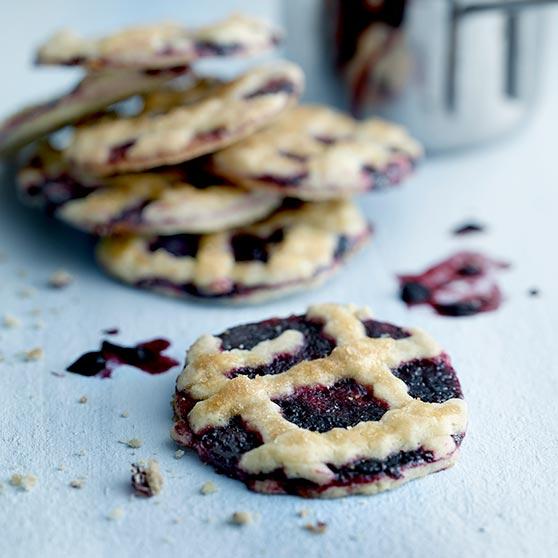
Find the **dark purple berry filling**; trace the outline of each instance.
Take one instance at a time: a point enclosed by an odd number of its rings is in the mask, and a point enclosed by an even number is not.
[[[465,235],[473,233],[479,233],[485,231],[485,226],[481,224],[474,222],[469,222],[471,223],[466,223],[457,227],[453,231],[453,235]]]
[[[85,185],[77,181],[69,175],[65,173],[55,177],[45,177],[44,182],[31,185],[26,188],[25,192],[28,197],[32,199],[39,199],[48,214],[52,215],[61,207],[67,203],[74,200],[83,199],[98,189],[98,186],[90,185]]]
[[[382,190],[400,183],[412,170],[412,164],[410,159],[404,163],[400,162],[396,163],[389,163],[384,169],[377,169],[374,167],[367,165],[363,167],[363,172],[368,178],[370,180],[371,186],[374,190]]]
[[[321,385],[299,388],[291,395],[273,400],[281,409],[284,418],[302,428],[319,432],[326,432],[334,428],[347,428],[366,421],[379,421],[389,408],[386,402],[374,397],[372,388],[363,386],[352,379],[344,379],[329,387]]]
[[[241,43],[232,43],[226,44],[207,41],[197,41],[195,47],[196,52],[200,57],[211,56],[227,56],[235,54],[243,50],[243,47]]]
[[[222,139],[225,135],[227,131],[225,127],[221,126],[213,129],[198,133],[195,137],[194,141],[197,143],[216,141]]]
[[[211,465],[220,473],[243,481],[252,489],[260,487],[262,481],[266,483],[265,490],[270,492],[306,496],[314,496],[323,492],[330,488],[378,482],[383,476],[396,480],[402,478],[406,469],[422,466],[436,462],[437,459],[431,451],[422,448],[412,451],[402,451],[389,455],[385,460],[371,459],[359,459],[341,466],[327,464],[335,476],[329,483],[321,485],[299,478],[288,478],[281,468],[269,473],[253,475],[247,473],[239,467],[239,461],[243,454],[262,445],[263,441],[260,434],[250,429],[240,417],[236,415],[226,426],[209,428],[198,434],[194,434],[189,428],[186,422],[181,421],[176,424],[176,431],[189,440],[186,444],[196,450],[202,461]],[[462,442],[464,434],[452,435],[457,448]],[[185,417],[187,413],[179,415]]]
[[[269,183],[279,187],[292,187],[299,186],[308,176],[308,172],[304,172],[297,175],[289,176],[281,176],[268,174],[253,176],[252,179],[259,182]]]
[[[238,463],[241,456],[245,453],[262,445],[263,441],[259,433],[249,429],[241,417],[237,416],[232,418],[226,426],[209,428],[197,436],[195,440],[195,447],[202,461],[211,464],[218,472],[238,478]]]
[[[417,359],[404,363],[392,370],[392,373],[406,384],[408,388],[408,392],[411,397],[430,403],[441,403],[453,398],[463,398],[461,387],[457,376],[446,355],[442,355],[441,357],[433,359]]]
[[[280,374],[302,361],[322,358],[329,355],[335,347],[334,341],[323,333],[323,324],[307,320],[304,316],[292,316],[284,319],[273,319],[263,322],[238,326],[229,330],[218,336],[222,340],[221,350],[241,349],[250,350],[262,341],[275,339],[287,330],[295,330],[301,332],[304,336],[304,344],[295,354],[285,354],[277,355],[273,361],[256,367],[247,367],[231,370],[230,377],[235,377],[239,375],[245,375],[251,378],[262,375]]]
[[[281,227],[266,238],[259,237],[251,234],[242,233],[236,234],[231,237],[231,245],[234,256],[236,262],[249,261],[260,261],[265,263],[268,261],[270,245],[276,244],[282,242],[284,238],[284,231]]]
[[[433,452],[424,450],[423,448],[413,451],[401,452],[391,455],[384,460],[372,459],[362,459],[341,467],[337,467],[333,465],[328,465],[331,470],[335,473],[336,477],[334,484],[339,485],[358,483],[370,482],[375,480],[382,476],[387,476],[394,480],[402,478],[404,469],[411,467],[421,466],[434,462],[435,458]]]
[[[278,79],[272,79],[262,87],[252,92],[245,95],[244,96],[245,99],[252,99],[257,97],[271,94],[282,93],[293,94],[295,91],[294,83],[289,80],[280,78]]]
[[[100,235],[107,234],[124,229],[130,230],[142,224],[143,220],[142,216],[145,209],[151,202],[148,200],[144,200],[123,210],[120,214],[112,218],[108,223],[98,226],[94,232]]]
[[[129,150],[136,142],[136,140],[131,140],[112,147],[109,153],[108,159],[108,163],[112,164],[117,163],[125,159],[126,155]]]
[[[154,76],[165,75],[169,74],[174,75],[181,75],[189,71],[189,66],[180,65],[176,66],[167,68],[162,68],[146,69],[142,71],[145,75]]]
[[[113,370],[120,365],[129,365],[153,375],[163,373],[179,363],[175,360],[162,354],[170,345],[170,342],[164,339],[155,339],[151,341],[140,343],[132,347],[127,347],[114,344],[108,341],[103,341],[100,350],[86,353],[68,366],[66,370],[84,376],[99,376],[103,378],[111,377]]]
[[[411,334],[404,329],[389,323],[377,321],[371,319],[363,322],[367,336],[371,338],[389,338],[397,340],[399,339],[408,338]]]
[[[174,235],[158,236],[149,243],[149,250],[152,252],[162,249],[177,257],[196,257],[199,247],[200,236],[195,234],[178,234]]]

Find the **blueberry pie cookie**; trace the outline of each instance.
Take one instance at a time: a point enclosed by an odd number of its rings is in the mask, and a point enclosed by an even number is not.
[[[319,284],[338,269],[349,256],[364,244],[370,234],[370,228],[355,205],[346,200],[307,204],[288,199],[279,210],[267,219],[251,226],[207,235],[130,236],[113,236],[102,239],[98,247],[98,259],[110,274],[128,283],[176,296],[188,295],[199,298],[225,302],[255,302],[276,297]]]
[[[352,494],[372,494],[449,467],[455,463],[467,425],[467,410],[458,379],[449,358],[432,338],[420,330],[402,328],[373,319],[369,311],[349,305],[323,304],[310,307],[307,313],[234,327],[216,336],[203,335],[188,350],[186,367],[178,379],[173,403],[175,414],[172,436],[179,444],[194,449],[203,461],[210,464],[219,472],[242,481],[252,490],[275,494],[294,494],[306,497],[336,497]]]
[[[206,98],[194,103],[189,101],[185,106],[178,106],[160,114],[153,113],[80,127],[66,151],[69,160],[84,171],[99,175],[142,170],[182,162],[216,150],[250,135],[276,118],[296,101],[303,87],[303,74],[299,67],[286,61],[251,70],[233,81],[223,85]]]
[[[193,166],[169,167],[162,171],[121,175],[110,178],[80,176],[73,173],[59,152],[44,143],[17,175],[22,199],[29,204],[41,207],[49,213],[83,231],[101,235],[128,232],[147,234],[207,233],[249,224],[267,216],[280,205],[281,199],[278,195],[241,189],[232,185],[225,184],[224,180],[210,176]]]
[[[188,67],[182,66],[154,72],[140,70],[100,71],[90,73],[70,92],[59,97],[23,109],[0,123],[0,154],[14,150],[46,134],[89,115],[93,114],[120,100],[136,94],[158,88],[166,82],[189,72]]]
[[[308,200],[318,200],[342,197],[399,183],[413,170],[416,162],[422,155],[422,148],[404,129],[394,124],[375,118],[359,122],[346,115],[323,106],[300,106],[291,110],[269,127],[214,155],[212,162],[216,172],[247,187],[271,189],[292,197]]]
[[[69,30],[64,30],[57,33],[39,48],[36,60],[37,64],[62,65],[72,66],[79,65],[94,69],[106,67],[131,68],[166,68],[178,65],[190,64],[202,58],[232,56],[250,56],[267,50],[277,45],[280,39],[278,31],[263,21],[240,15],[234,15],[215,24],[195,29],[172,23],[166,23],[128,28],[105,37],[97,39],[88,39],[80,36]]]

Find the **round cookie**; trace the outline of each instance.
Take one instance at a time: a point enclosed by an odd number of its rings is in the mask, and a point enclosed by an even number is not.
[[[267,50],[278,44],[280,37],[278,31],[265,22],[253,18],[240,15],[234,15],[215,24],[195,29],[172,23],[165,23],[128,28],[97,40],[84,38],[69,30],[63,30],[57,33],[39,48],[36,59],[37,64],[74,66],[78,65],[96,69],[106,67],[129,68],[166,68],[178,65],[190,64],[202,58],[232,56],[250,56]]]
[[[247,187],[279,191],[284,195],[306,200],[319,200],[343,197],[400,183],[412,171],[417,161],[422,155],[422,147],[400,126],[375,118],[359,122],[346,115],[326,107],[309,105],[295,107],[276,121],[273,125],[214,155],[212,161],[215,172]]]
[[[250,226],[208,235],[134,236],[115,236],[101,239],[97,252],[100,263],[109,273],[127,283],[176,296],[191,296],[201,299],[223,302],[259,302],[320,284],[340,267],[350,255],[363,245],[370,235],[369,226],[355,205],[345,200],[310,204],[302,204],[294,200],[286,200],[281,209],[265,220]]]
[[[306,497],[337,497],[352,494],[372,494],[398,486],[408,481],[449,467],[455,463],[466,428],[467,411],[458,379],[449,358],[434,340],[420,330],[403,328],[374,320],[367,309],[359,309],[352,305],[322,304],[310,307],[306,314],[268,320],[232,328],[217,336],[205,335],[198,339],[188,351],[186,367],[178,379],[173,405],[175,413],[172,436],[179,444],[192,449],[219,472],[242,481],[252,490],[274,494],[293,494]]]
[[[71,91],[56,98],[26,108],[0,122],[0,154],[8,153],[42,136],[99,111],[116,102],[136,94],[156,89],[171,79],[185,75],[190,71],[187,66],[154,71],[130,70],[111,71],[107,70],[90,73]]]
[[[87,177],[73,174],[60,153],[44,143],[17,175],[22,199],[29,204],[41,207],[54,216],[83,231],[101,235],[120,233],[165,234],[188,233],[208,233],[249,224],[267,216],[280,205],[281,199],[278,195],[241,189],[202,172],[193,166],[169,167],[163,171],[122,175],[110,178]]]
[[[207,98],[194,102],[189,98],[185,106],[178,106],[161,113],[148,113],[136,117],[122,118],[78,128],[66,152],[69,160],[84,171],[99,175],[142,170],[159,166],[179,163],[214,151],[250,135],[276,118],[296,101],[303,87],[303,74],[298,66],[287,62],[279,62],[274,64],[250,70],[240,77],[215,89]]]

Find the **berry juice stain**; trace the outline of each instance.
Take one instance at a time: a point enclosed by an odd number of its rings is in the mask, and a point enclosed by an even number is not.
[[[477,233],[483,233],[486,229],[485,225],[479,223],[475,221],[471,221],[458,226],[452,230],[453,234],[457,236],[467,235]]]
[[[483,312],[495,311],[502,303],[502,293],[494,278],[495,272],[509,267],[508,263],[492,259],[478,252],[459,252],[445,260],[429,268],[423,273],[419,275],[402,275],[398,276],[400,287],[400,298],[409,306],[424,304],[431,306],[439,315],[458,317],[474,315]]]
[[[69,366],[65,370],[84,376],[95,376],[103,378],[109,378],[117,367],[123,365],[133,366],[151,375],[162,374],[178,364],[177,360],[162,354],[170,345],[170,342],[164,339],[155,339],[150,341],[140,343],[132,347],[121,346],[107,341],[102,342],[100,350],[85,353]]]

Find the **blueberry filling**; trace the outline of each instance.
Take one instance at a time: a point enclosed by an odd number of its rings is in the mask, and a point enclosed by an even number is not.
[[[85,353],[69,366],[65,370],[84,376],[99,376],[106,379],[111,376],[114,369],[120,365],[129,365],[151,374],[159,374],[167,371],[179,363],[175,360],[162,354],[170,345],[170,342],[164,339],[155,339],[151,341],[140,343],[132,347],[120,346],[107,341],[103,341],[100,350]]]
[[[195,234],[179,234],[175,235],[158,236],[150,242],[148,248],[152,252],[162,249],[177,257],[196,257],[199,247],[200,236]]]
[[[282,228],[279,228],[266,238],[259,237],[251,234],[241,233],[233,235],[231,239],[231,245],[234,257],[236,262],[251,261],[260,261],[266,263],[269,257],[269,246],[275,244],[282,242],[284,238],[284,232]]]
[[[344,379],[329,387],[320,385],[298,388],[292,395],[273,400],[280,408],[285,419],[304,429],[320,432],[326,432],[334,428],[346,428],[354,426],[361,422],[380,420],[388,409],[387,403],[374,397],[372,389],[361,385],[352,379]]]
[[[294,83],[289,80],[282,78],[272,79],[262,87],[248,94],[244,95],[244,99],[251,99],[262,96],[271,94],[282,93],[293,94],[295,91]]]
[[[371,187],[377,190],[381,190],[400,183],[410,171],[411,165],[409,161],[408,164],[394,163],[389,163],[384,169],[378,169],[369,165],[365,165],[362,169],[363,173],[368,177],[371,183]]]
[[[189,67],[184,65],[177,66],[166,68],[161,68],[147,69],[143,70],[144,75],[154,76],[165,75],[169,74],[174,75],[181,75],[188,71]]]
[[[280,176],[268,174],[260,175],[251,178],[256,181],[261,182],[272,184],[276,186],[283,187],[292,187],[299,186],[308,176],[308,172],[304,172],[297,175],[287,176]]]
[[[183,434],[190,432],[191,440],[188,445],[196,450],[202,461],[210,464],[220,473],[243,481],[252,489],[261,489],[261,481],[265,482],[267,491],[308,496],[319,494],[333,487],[371,483],[385,477],[397,480],[403,477],[406,469],[427,465],[438,461],[432,451],[422,448],[412,451],[402,451],[390,455],[385,459],[359,459],[340,466],[327,464],[334,476],[327,484],[319,485],[308,480],[299,478],[288,478],[282,468],[265,474],[248,474],[240,468],[239,461],[243,454],[262,445],[263,441],[260,434],[250,429],[240,416],[232,418],[226,426],[209,428],[200,434],[192,434],[185,422],[177,423],[176,429]],[[452,435],[457,448],[462,443],[464,433]]]
[[[85,185],[77,181],[69,175],[64,174],[51,178],[45,176],[45,181],[39,184],[33,184],[26,189],[26,195],[32,198],[40,198],[47,213],[51,215],[55,213],[61,206],[71,201],[85,198],[99,188],[97,186]]]
[[[243,50],[242,44],[238,43],[232,43],[226,44],[209,41],[197,41],[195,47],[198,56],[225,56],[233,54]]]
[[[452,398],[462,398],[463,396],[460,384],[454,369],[450,364],[446,356],[444,354],[442,357],[434,359],[417,359],[404,363],[392,370],[392,373],[406,384],[408,388],[408,392],[411,397],[430,403],[441,403]]]
[[[226,426],[209,428],[196,438],[195,446],[202,460],[214,466],[217,471],[230,476],[239,476],[234,474],[235,470],[239,472],[237,468],[240,457],[245,453],[261,445],[263,441],[259,433],[249,429],[240,416],[234,416]]]
[[[118,215],[110,220],[110,222],[100,226],[95,232],[99,234],[109,233],[114,230],[119,228],[121,225],[125,224],[129,227],[136,227],[142,224],[142,215],[145,208],[151,203],[150,200],[144,200],[133,206],[127,208]]]
[[[112,164],[117,163],[123,161],[126,157],[126,155],[129,150],[136,142],[136,140],[131,140],[112,147],[109,153],[108,159],[108,163]]]
[[[367,336],[371,338],[389,338],[397,340],[410,337],[409,332],[395,325],[370,319],[363,322]]]
[[[236,369],[230,372],[230,377],[235,377],[239,375],[245,375],[251,378],[262,375],[268,375],[282,373],[300,362],[307,360],[313,360],[327,356],[335,349],[335,342],[323,333],[323,324],[310,321],[301,316],[293,316],[282,319],[277,318],[258,323],[242,325],[226,331],[218,336],[221,340],[221,350],[241,349],[250,350],[263,341],[275,339],[288,330],[300,331],[304,336],[303,346],[294,354],[285,354],[277,355],[272,362],[255,367],[246,367]]]
[[[371,481],[383,475],[387,476],[395,480],[402,478],[404,469],[428,464],[435,461],[433,452],[424,450],[423,448],[413,451],[401,452],[391,455],[384,460],[372,459],[361,459],[350,464],[339,467],[330,464],[329,467],[336,476],[336,480],[335,484],[340,484]]]
[[[213,129],[198,133],[195,137],[195,142],[207,142],[216,141],[220,139],[224,136],[226,132],[226,128],[222,126]]]

